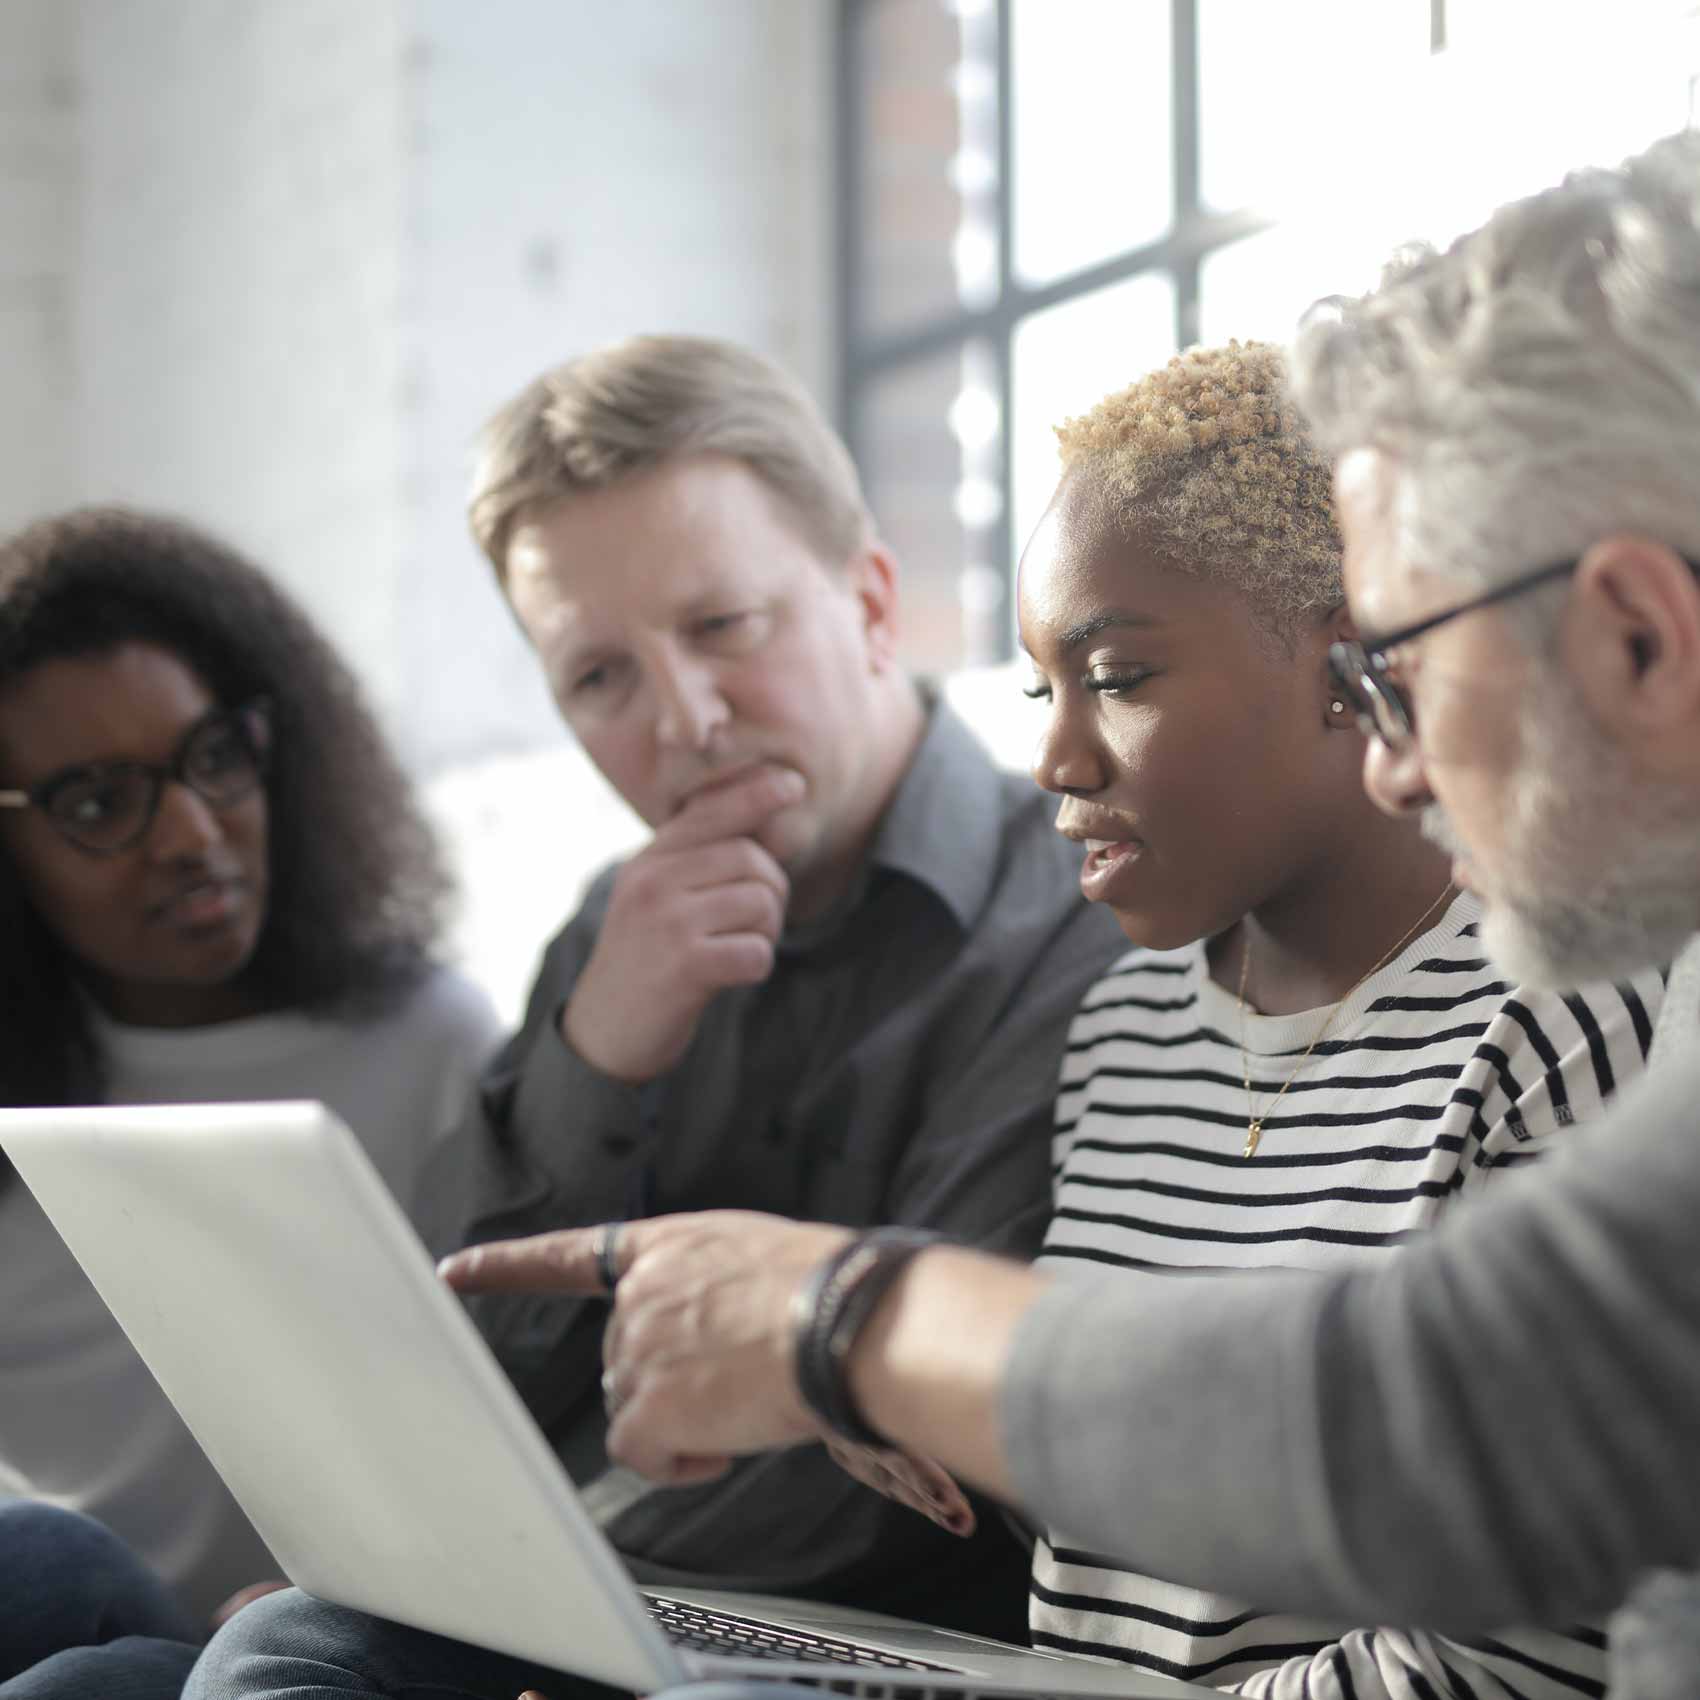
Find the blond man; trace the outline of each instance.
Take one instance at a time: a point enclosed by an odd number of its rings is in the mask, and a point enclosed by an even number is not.
[[[429,1184],[440,1244],[716,1204],[859,1224],[912,1223],[1025,1256],[1037,1249],[1047,1212],[1050,1097],[1070,1013],[1119,945],[1115,926],[1085,905],[1045,804],[1022,777],[998,773],[971,733],[900,664],[898,568],[867,510],[850,457],[799,386],[762,357],[718,341],[649,336],[572,361],[529,384],[487,426],[471,504],[472,526],[574,732],[606,778],[654,830],[646,848],[602,877],[545,955],[522,1030],[485,1080],[482,1117],[464,1129]],[[736,1480],[660,1494],[607,1467],[600,1348],[606,1305],[489,1303],[480,1323],[636,1574],[822,1595],[1018,1633],[1025,1554],[993,1518],[970,1550],[840,1474],[818,1447],[755,1463]]]

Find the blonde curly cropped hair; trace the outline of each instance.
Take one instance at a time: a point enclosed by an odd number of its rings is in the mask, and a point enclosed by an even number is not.
[[[1332,507],[1330,471],[1288,395],[1285,356],[1271,344],[1231,341],[1224,347],[1191,349],[1057,428],[1063,473],[1089,479],[1097,517],[1136,537],[1176,570],[1228,584],[1244,595],[1261,621],[1276,632],[1290,635],[1306,617],[1342,603],[1341,542]]]

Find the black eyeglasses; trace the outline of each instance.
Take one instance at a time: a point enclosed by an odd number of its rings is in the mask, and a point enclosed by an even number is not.
[[[1402,752],[1411,746],[1415,737],[1415,711],[1406,688],[1392,675],[1389,652],[1463,615],[1509,600],[1531,589],[1576,570],[1580,558],[1545,565],[1481,595],[1375,639],[1339,641],[1330,646],[1329,661],[1333,682],[1354,710],[1364,734],[1378,736],[1390,749]]]
[[[67,841],[92,854],[114,854],[133,847],[146,836],[158,812],[165,785],[174,779],[220,810],[234,805],[253,793],[265,777],[271,746],[270,702],[259,698],[232,710],[214,710],[189,729],[168,765],[116,760],[65,769],[24,790],[0,790],[0,808],[39,808]]]

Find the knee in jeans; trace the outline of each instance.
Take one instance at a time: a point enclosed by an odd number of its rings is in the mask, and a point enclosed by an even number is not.
[[[139,1568],[139,1562],[118,1537],[96,1520],[74,1511],[35,1500],[0,1501],[0,1551],[16,1561],[27,1559],[35,1576],[52,1575],[61,1570],[81,1583],[97,1572]]]
[[[209,1700],[226,1692],[229,1680],[244,1659],[295,1646],[295,1627],[316,1602],[292,1588],[265,1595],[243,1608],[213,1636],[201,1653],[183,1693],[183,1700]]]

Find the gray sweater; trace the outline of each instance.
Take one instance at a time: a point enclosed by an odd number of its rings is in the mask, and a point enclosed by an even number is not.
[[[1385,1266],[1347,1275],[1176,1278],[1155,1302],[1148,1283],[1062,1281],[1036,1304],[1018,1334],[1002,1415],[1022,1501],[1041,1519],[1157,1575],[1257,1600],[1260,1606],[1471,1633],[1518,1621],[1562,1623],[1611,1610],[1650,1567],[1694,1568],[1700,1554],[1700,1065],[1695,1045],[1624,1093],[1612,1114]]]

